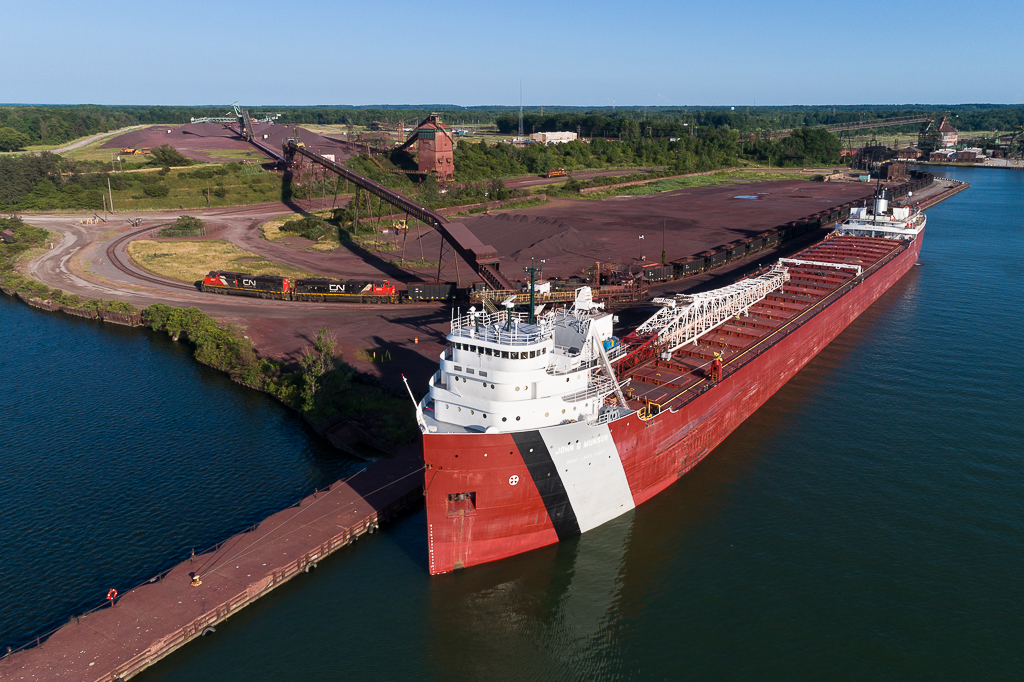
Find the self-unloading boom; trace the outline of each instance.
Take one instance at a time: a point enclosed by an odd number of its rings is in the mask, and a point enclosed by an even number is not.
[[[653,302],[664,306],[653,316],[637,328],[637,334],[644,336],[657,333],[660,347],[665,351],[672,352],[738,315],[746,315],[749,308],[773,291],[780,289],[789,279],[788,268],[776,264],[767,272],[755,278],[745,279],[732,285],[712,291],[688,295],[679,295],[673,298],[655,298]]]

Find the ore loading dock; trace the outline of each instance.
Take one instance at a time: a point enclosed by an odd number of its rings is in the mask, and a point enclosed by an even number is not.
[[[129,678],[199,636],[212,633],[218,623],[301,572],[309,572],[328,555],[350,545],[361,534],[370,533],[389,518],[422,503],[422,457],[414,450],[369,465],[364,471],[308,497],[299,504],[270,517],[250,531],[234,536],[212,550],[195,556],[138,587],[123,591],[99,608],[75,618],[50,636],[0,659],[0,677],[7,679],[57,679],[112,680]],[[645,352],[645,341],[639,334],[629,339],[634,352],[622,361],[630,366],[631,383],[630,406],[650,412],[685,404],[701,395],[708,384],[715,351],[721,355],[723,379],[823,309],[843,291],[856,285],[854,270],[793,267],[793,281],[752,308],[748,318],[719,327],[667,361]],[[479,272],[497,261],[496,254],[465,228],[465,235],[445,220],[424,214],[444,242]],[[851,250],[836,238],[814,248],[814,261],[834,259],[863,268],[882,267],[895,256],[892,243]],[[961,185],[921,194],[922,206],[931,205],[965,188]],[[385,188],[378,189],[389,203],[405,199]],[[814,218],[814,227],[820,229],[825,212],[834,223],[834,207]],[[495,290],[511,284],[503,277],[490,284]],[[411,211],[422,209],[409,201]]]

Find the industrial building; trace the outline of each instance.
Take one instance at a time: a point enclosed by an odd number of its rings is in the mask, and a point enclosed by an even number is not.
[[[958,140],[958,130],[950,124],[947,118],[943,118],[938,130],[940,141],[940,147],[945,148],[956,147]]]
[[[540,133],[535,133],[530,136],[531,141],[535,143],[544,145],[565,143],[577,140],[577,133],[573,132],[542,132]]]
[[[439,181],[445,181],[454,179],[454,164],[452,128],[442,123],[439,116],[431,113],[417,128],[414,135],[417,140],[418,170],[424,173],[434,172]]]

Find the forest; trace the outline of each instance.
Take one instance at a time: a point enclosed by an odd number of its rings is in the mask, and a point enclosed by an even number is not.
[[[914,105],[894,107],[876,106],[812,107],[546,107],[532,107],[524,113],[524,133],[564,130],[578,131],[585,137],[681,137],[695,127],[727,128],[743,133],[769,129],[784,129],[913,115],[950,116],[962,131],[1009,130],[1024,123],[1024,107],[1004,105],[977,105],[935,106]],[[184,106],[0,105],[0,129],[24,136],[23,145],[56,145],[82,137],[135,125],[188,123],[191,118],[231,115],[230,105],[193,107]],[[441,113],[449,124],[496,124],[503,134],[518,133],[518,107],[457,107],[450,104],[418,107],[249,107],[252,114],[280,113],[279,123],[292,124],[338,124],[367,125],[376,121],[396,125],[400,122],[411,125],[432,111]]]

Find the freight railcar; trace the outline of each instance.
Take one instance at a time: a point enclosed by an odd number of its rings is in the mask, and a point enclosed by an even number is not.
[[[290,280],[284,277],[264,275],[253,275],[222,271],[211,271],[204,279],[201,285],[201,290],[205,292],[234,295],[242,295],[255,297],[285,300],[291,298]]]
[[[407,298],[412,301],[453,301],[460,296],[455,282],[416,282],[408,284]]]

